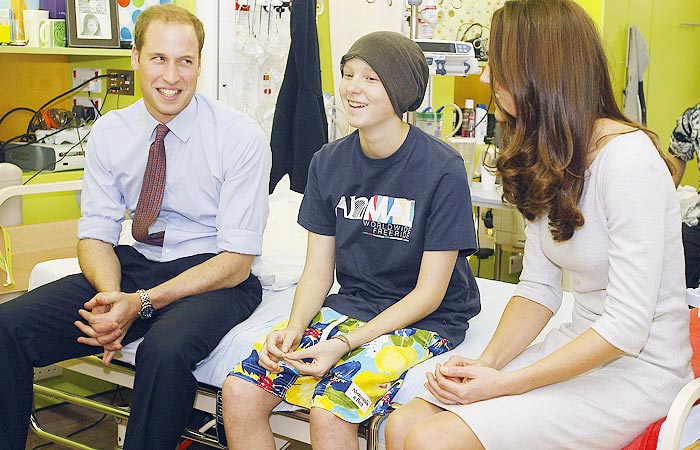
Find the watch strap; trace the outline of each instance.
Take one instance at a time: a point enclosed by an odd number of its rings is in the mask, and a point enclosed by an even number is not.
[[[136,292],[139,294],[141,302],[141,308],[138,314],[140,318],[144,319],[148,319],[152,316],[153,310],[153,306],[147,291],[143,289],[138,289]]]

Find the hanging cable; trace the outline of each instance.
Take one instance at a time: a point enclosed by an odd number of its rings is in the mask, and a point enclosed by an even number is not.
[[[21,111],[25,111],[30,112],[35,115],[37,111],[34,110],[30,108],[24,107],[17,107],[12,109],[7,112],[1,117],[0,118],[0,124],[11,114],[15,112]]]
[[[97,79],[104,78],[108,78],[112,79],[119,78],[125,78],[125,74],[102,74],[90,78],[79,84],[71,89],[64,92],[53,98],[45,103],[38,109],[39,111],[45,108],[59,99],[69,94],[79,90],[93,81]],[[27,133],[31,133],[31,119],[27,127]]]

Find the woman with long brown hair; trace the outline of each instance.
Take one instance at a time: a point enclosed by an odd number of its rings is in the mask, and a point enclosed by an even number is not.
[[[524,264],[520,282],[491,340],[477,360],[454,356],[427,375],[426,392],[391,415],[387,427],[388,449],[448,448],[471,449],[618,449],[626,445],[650,423],[665,415],[679,389],[692,378],[684,281],[679,206],[670,172],[652,132],[626,119],[615,102],[605,55],[595,24],[582,8],[571,0],[511,0],[493,14],[490,36],[489,65],[481,79],[492,86],[502,147],[496,166],[503,180],[503,196],[528,218]],[[571,322],[551,331],[541,343],[530,345],[562,303],[562,271],[571,273],[574,304]]]

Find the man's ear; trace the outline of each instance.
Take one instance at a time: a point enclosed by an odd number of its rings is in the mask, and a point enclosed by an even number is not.
[[[135,71],[139,69],[139,55],[138,51],[134,45],[132,48],[131,61],[131,65],[132,67]]]

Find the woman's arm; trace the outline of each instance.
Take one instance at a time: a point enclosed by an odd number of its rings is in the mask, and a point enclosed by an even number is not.
[[[623,351],[614,346],[601,337],[594,329],[589,329],[559,349],[529,366],[509,374],[509,383],[512,395],[529,391],[544,386],[567,380],[599,367],[622,355]]]
[[[674,172],[672,175],[674,183],[677,188],[680,184],[685,172],[686,166],[686,161],[682,160],[671,153],[667,158],[671,163],[674,168]]]
[[[538,335],[553,315],[551,310],[540,304],[523,297],[513,296],[506,307],[495,332],[489,343],[479,358],[482,364],[499,370],[521,353]]]
[[[609,343],[593,330],[589,329],[553,353],[527,367],[511,372],[502,372],[493,368],[475,365],[457,366],[438,366],[434,374],[428,374],[427,388],[437,398],[445,404],[466,404],[506,395],[515,395],[524,393],[540,387],[568,380],[596,368],[622,355],[622,351]]]

